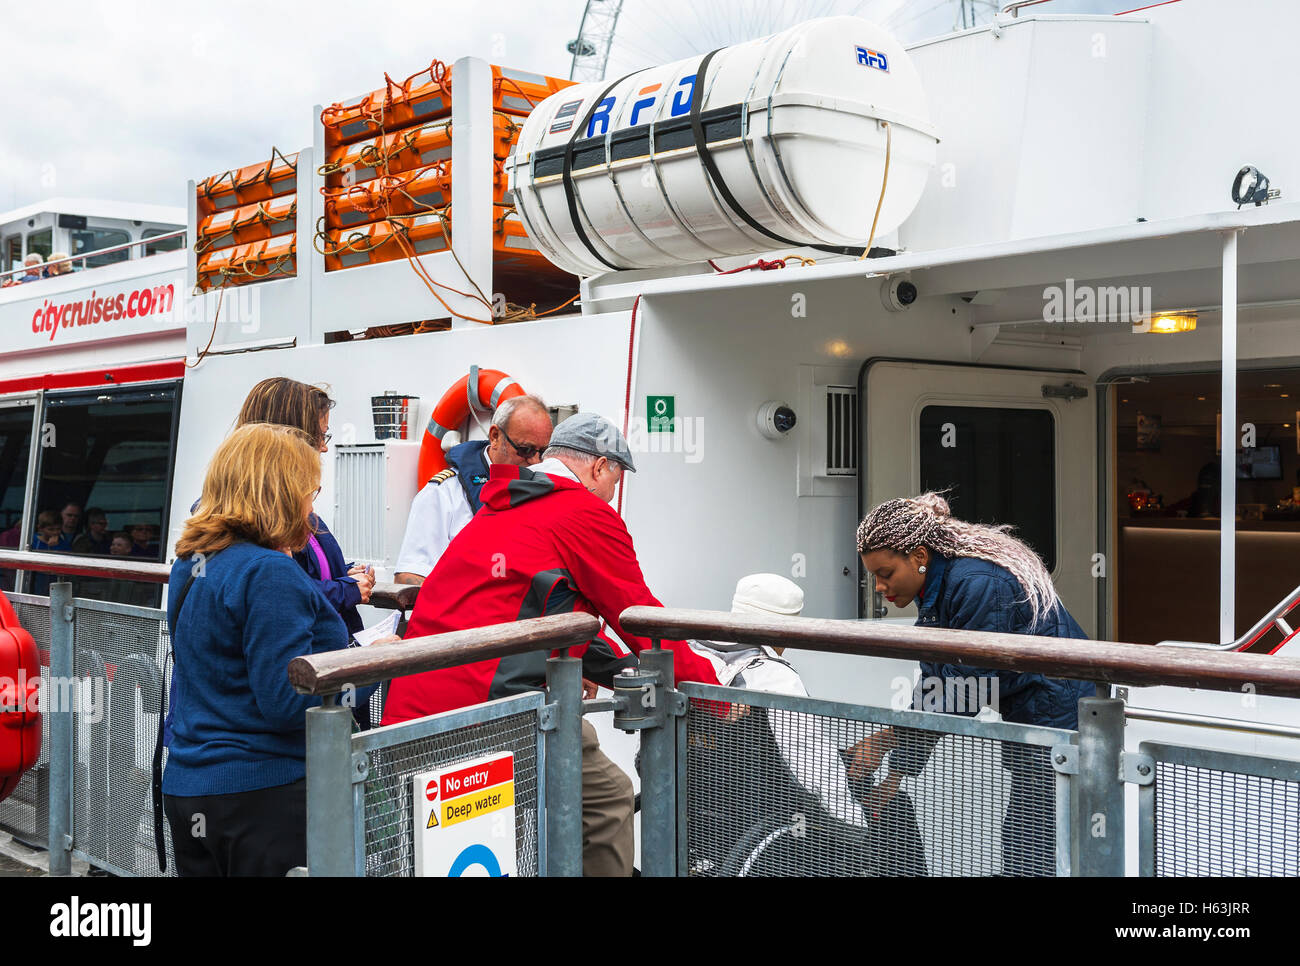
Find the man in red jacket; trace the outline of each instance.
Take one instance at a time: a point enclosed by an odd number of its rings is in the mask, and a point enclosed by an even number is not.
[[[636,664],[632,653],[651,646],[651,640],[627,633],[617,621],[624,608],[635,605],[663,606],[646,587],[625,522],[609,504],[624,473],[636,471],[625,438],[611,422],[595,414],[578,413],[556,427],[542,462],[530,468],[494,464],[481,493],[483,507],[453,540],[422,587],[407,628],[410,638],[558,613],[584,611],[601,617],[624,644],[604,636],[569,652],[584,659],[584,676],[606,685],[620,667]],[[536,652],[403,677],[391,682],[383,720],[386,725],[544,687],[546,651]],[[632,785],[626,775],[600,751],[593,726],[583,721],[584,874],[631,875],[633,861]],[[711,663],[680,640],[661,643],[675,652],[676,679],[717,683]]]

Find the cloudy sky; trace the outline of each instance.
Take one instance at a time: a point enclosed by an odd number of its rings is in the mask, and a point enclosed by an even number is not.
[[[312,106],[344,99],[381,86],[385,70],[399,80],[438,58],[448,62],[471,54],[502,64],[567,78],[571,63],[564,45],[576,36],[587,0],[412,0],[408,3],[272,0],[180,4],[173,0],[63,0],[52,17],[49,4],[6,4],[0,51],[12,96],[0,122],[0,211],[61,195],[183,206],[186,181],[267,158],[272,144],[289,153],[312,141]],[[854,11],[889,27],[905,41],[943,33],[960,24],[959,0],[624,0],[609,67],[666,62],[823,15]],[[1141,4],[1138,0],[1053,0],[1050,12],[1112,12]],[[976,16],[986,22],[993,2],[975,0]]]

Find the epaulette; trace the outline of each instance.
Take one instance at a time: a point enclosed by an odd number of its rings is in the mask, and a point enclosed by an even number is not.
[[[446,468],[433,476],[429,481],[429,483],[440,483],[456,475],[456,470],[453,468]]]

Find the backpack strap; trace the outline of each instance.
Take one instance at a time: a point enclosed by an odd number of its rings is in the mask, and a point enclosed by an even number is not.
[[[162,760],[164,727],[168,706],[166,690],[168,679],[165,658],[160,689],[160,704],[155,747],[152,762],[152,779],[151,784],[155,846],[160,872],[165,873],[167,869],[164,829],[164,817],[162,795]],[[192,566],[189,576],[178,595],[175,624],[178,628],[185,601],[198,574]],[[168,655],[175,662],[175,650],[174,645],[169,648]]]

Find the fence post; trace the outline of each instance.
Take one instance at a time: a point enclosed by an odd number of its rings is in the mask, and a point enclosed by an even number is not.
[[[72,602],[72,584],[64,579],[50,585],[50,658],[42,709],[49,717],[49,781],[48,826],[49,871],[51,876],[70,876],[73,842],[73,795],[74,723],[74,674],[75,614]]]
[[[562,656],[547,659],[547,684],[552,717],[546,734],[546,869],[538,872],[548,876],[580,877],[582,873],[582,698],[581,659]]]
[[[356,875],[356,853],[351,734],[353,718],[350,708],[331,703],[307,709],[306,716],[307,859],[309,875],[313,877],[349,877]],[[336,696],[329,696],[325,701],[333,701]]]
[[[1124,702],[1118,699],[1084,698],[1079,701],[1079,772],[1072,783],[1075,790],[1072,810],[1074,826],[1075,875],[1094,877],[1123,877],[1125,870],[1124,826],[1124,787],[1121,770],[1124,736]]]
[[[641,731],[641,852],[642,874],[647,877],[671,877],[676,875],[677,769],[676,755],[677,733],[673,711],[670,705],[674,675],[673,651],[660,648],[657,641],[655,647],[641,651],[639,656],[641,671],[654,673],[653,696],[654,723]]]

